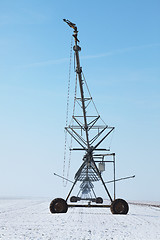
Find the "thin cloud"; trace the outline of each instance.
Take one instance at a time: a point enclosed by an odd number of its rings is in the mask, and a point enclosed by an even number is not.
[[[61,58],[63,59],[51,60],[45,61],[32,63],[30,64],[25,65],[22,67],[34,67],[45,66],[59,64],[66,62],[70,59],[68,58]]]
[[[135,50],[139,50],[147,48],[158,47],[160,46],[160,43],[156,43],[154,44],[150,44],[138,46],[136,46],[120,49],[115,50],[100,54],[84,56],[80,57],[83,59],[92,59],[101,58],[109,56],[117,55],[118,54],[122,54],[126,52],[134,51]],[[61,58],[63,59],[50,60],[39,62],[37,62],[21,66],[22,67],[32,67],[47,66],[52,65],[61,64],[65,62],[69,61],[69,58]]]
[[[123,54],[123,53],[135,50],[139,50],[142,49],[155,47],[160,46],[160,43],[156,43],[158,44],[152,44],[137,46],[129,47],[127,48],[114,50],[106,53],[94,55],[83,56],[82,58],[85,59],[92,59],[105,57],[114,55],[119,54]]]
[[[27,24],[25,25],[32,24],[37,24],[45,22],[48,17],[46,15],[42,14],[37,11],[30,10],[30,9],[23,8],[19,8],[15,11],[17,12],[11,11],[10,14],[1,14],[0,17],[0,26],[7,25],[15,25]]]

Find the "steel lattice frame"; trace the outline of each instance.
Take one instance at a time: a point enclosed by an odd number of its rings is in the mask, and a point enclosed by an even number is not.
[[[100,145],[114,129],[114,127],[110,127],[105,124],[101,125],[97,124],[101,116],[97,113],[97,115],[87,115],[87,108],[90,104],[92,100],[92,96],[86,97],[84,93],[84,82],[85,80],[81,77],[83,76],[82,69],[80,65],[79,52],[81,49],[78,44],[79,41],[77,37],[78,33],[76,25],[72,23],[68,20],[64,20],[74,31],[73,35],[75,44],[73,48],[75,53],[76,65],[76,73],[78,77],[80,93],[80,97],[75,97],[75,101],[80,107],[82,111],[82,115],[78,115],[74,114],[72,117],[72,124],[66,127],[65,129],[74,139],[80,146],[80,148],[74,148],[70,150],[84,150],[85,152],[83,159],[83,163],[82,164],[75,175],[75,180],[67,197],[66,200],[67,201],[72,192],[75,185],[78,181],[82,182],[80,189],[82,195],[86,194],[87,195],[93,190],[93,186],[92,182],[101,181],[110,200],[112,201],[112,198],[102,177],[101,173],[97,167],[96,162],[100,162],[104,155],[99,155],[99,160],[97,160],[97,156],[95,155],[95,151],[107,151],[107,149],[98,148]],[[98,132],[90,137],[89,133],[93,130]],[[108,154],[113,155],[113,159],[114,167],[115,169],[115,154]],[[83,137],[79,132],[84,132],[85,136]],[[115,186],[114,188],[114,199],[115,197]],[[115,178],[115,170],[114,172],[114,180]],[[94,192],[94,197],[96,197],[95,194]]]

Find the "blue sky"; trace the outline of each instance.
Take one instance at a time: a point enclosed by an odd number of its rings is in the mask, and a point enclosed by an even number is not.
[[[91,92],[99,112],[106,123],[116,128],[113,139],[111,149],[117,155],[117,177],[121,177],[136,174],[135,180],[122,182],[117,184],[117,196],[127,199],[140,200],[154,200],[160,201],[160,194],[157,190],[157,185],[160,180],[159,174],[160,164],[158,151],[160,140],[160,34],[159,26],[160,22],[160,2],[155,0],[139,1],[116,0],[112,1],[48,1],[39,1],[1,0],[0,5],[0,133],[0,162],[1,166],[0,183],[0,196],[35,196],[64,197],[68,191],[70,185],[64,188],[61,180],[53,176],[53,171],[62,175],[64,146],[64,131],[66,111],[67,88],[70,46],[72,31],[61,19],[66,18],[76,23],[79,30],[80,45],[82,49],[80,56],[84,73]],[[73,179],[74,174],[81,163],[80,155],[75,155],[71,162],[70,179]],[[71,90],[74,88],[74,74],[72,70]]]

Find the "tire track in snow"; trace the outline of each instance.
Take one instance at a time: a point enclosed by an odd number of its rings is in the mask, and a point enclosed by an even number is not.
[[[110,209],[102,208],[104,209],[96,208],[69,208],[67,214],[50,214],[49,209],[49,201],[45,201],[15,200],[13,206],[10,201],[2,203],[0,200],[0,209],[6,213],[0,214],[0,239],[5,240],[42,240],[74,240],[125,240],[156,240],[160,239],[160,211],[155,211],[152,207],[132,205],[130,207],[130,211],[128,215],[111,215]]]

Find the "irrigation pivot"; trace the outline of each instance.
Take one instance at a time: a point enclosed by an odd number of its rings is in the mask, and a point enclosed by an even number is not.
[[[115,182],[117,181],[115,178],[115,153],[111,153],[110,149],[102,148],[102,144],[113,131],[114,127],[107,126],[101,118],[94,103],[91,95],[80,64],[80,60],[79,53],[81,49],[79,45],[77,25],[73,23],[68,20],[63,19],[66,24],[73,29],[74,46],[73,49],[75,53],[75,58],[76,66],[75,70],[76,74],[76,87],[74,101],[74,109],[71,123],[65,127],[66,132],[74,139],[78,146],[78,147],[70,149],[72,151],[85,151],[82,159],[82,163],[75,175],[74,181],[70,181],[63,177],[62,178],[72,183],[71,188],[66,198],[67,199],[58,198],[54,199],[50,204],[50,209],[51,213],[66,213],[69,207],[109,207],[113,214],[127,214],[129,209],[128,203],[122,199],[116,199],[115,188]],[[113,194],[111,194],[101,174],[105,171],[105,164],[112,164],[113,170],[113,180],[110,182],[113,182]],[[99,196],[97,197],[94,185],[94,182],[97,182],[100,181],[103,188],[110,201],[110,205],[103,205],[103,198]],[[75,186],[79,181],[80,183],[79,190],[76,196],[71,196],[72,193]],[[79,96],[77,96],[77,87],[79,90]],[[75,110],[76,106],[79,106],[78,111]],[[62,177],[56,174],[55,175]],[[76,203],[81,202],[83,203]]]

